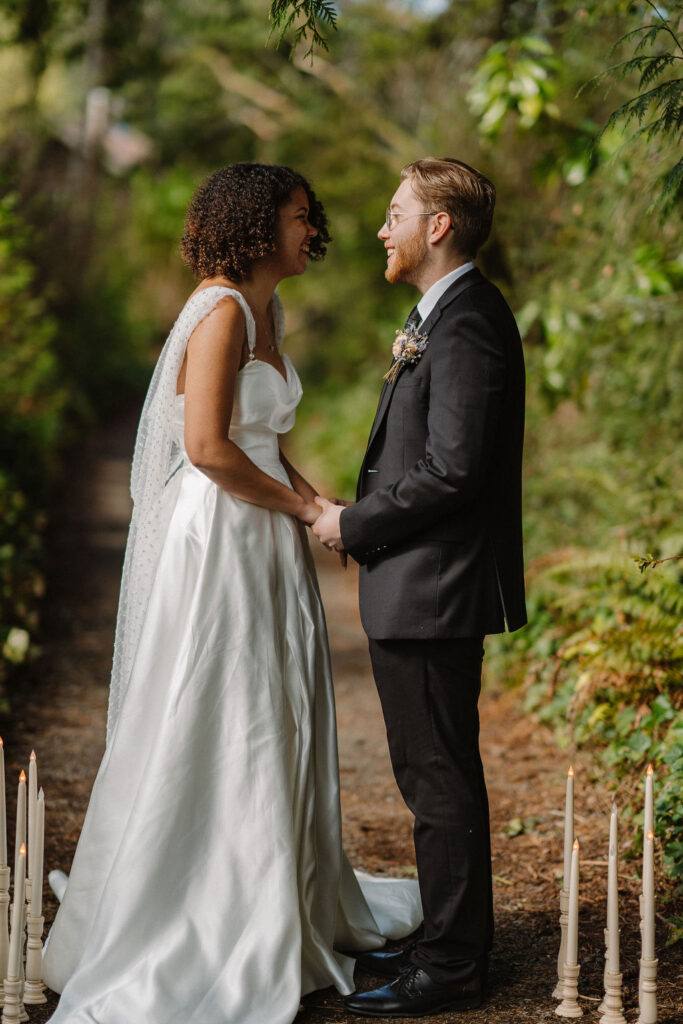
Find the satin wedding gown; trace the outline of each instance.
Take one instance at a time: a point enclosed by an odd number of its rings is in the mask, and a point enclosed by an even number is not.
[[[292,1024],[303,994],[332,985],[345,994],[353,990],[353,959],[336,951],[370,949],[412,932],[422,918],[416,882],[357,878],[342,853],[335,714],[324,616],[304,527],[292,517],[233,498],[192,465],[183,451],[184,402],[177,396],[172,423],[181,459],[163,491],[165,533],[129,678],[96,780],[65,895],[44,953],[44,980],[61,998],[51,1024]],[[285,354],[286,378],[270,364],[251,358],[238,373],[230,437],[262,471],[291,486],[278,456],[278,436],[291,429],[302,390],[294,366]],[[244,308],[251,354],[256,333],[249,308],[239,293],[213,287],[190,298],[183,312],[184,346],[193,328],[225,294],[233,294]]]

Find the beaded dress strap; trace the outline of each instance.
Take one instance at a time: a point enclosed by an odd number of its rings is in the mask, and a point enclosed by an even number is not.
[[[256,329],[254,317],[245,297],[238,290],[220,286],[211,286],[196,293],[190,301],[200,300],[200,317],[195,326],[209,313],[213,310],[222,297],[229,295],[237,300],[244,313],[247,331],[247,340],[250,360],[254,358],[253,352],[256,340]],[[216,298],[215,293],[223,293]]]

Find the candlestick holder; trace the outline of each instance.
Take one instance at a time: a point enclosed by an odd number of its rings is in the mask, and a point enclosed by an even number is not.
[[[27,928],[28,934],[26,960],[26,979],[24,993],[24,1003],[30,1005],[42,1004],[47,1001],[45,994],[45,986],[42,981],[42,937],[44,925],[44,917],[29,914],[27,920]]]
[[[605,975],[605,995],[601,1005],[605,1008],[601,1011],[600,1024],[626,1024],[626,1019],[623,1014],[622,993],[622,973],[612,973],[608,970]]]
[[[563,974],[564,978],[563,987],[563,998],[561,1003],[555,1010],[556,1015],[569,1018],[577,1018],[583,1016],[583,1011],[578,1004],[578,978],[580,971],[580,964],[569,964],[565,962],[563,966]]]
[[[7,964],[9,949],[9,928],[8,917],[9,905],[10,867],[2,867],[0,871],[0,1003],[4,996],[3,980],[7,972]]]
[[[22,986],[22,990],[21,1003],[19,1011],[19,1021],[26,1022],[30,1020],[29,1016],[25,1009],[23,996],[25,987],[25,980],[26,976],[25,969],[25,953],[27,938],[26,930],[27,922],[27,906],[24,902],[22,918],[22,931],[21,944],[22,954],[20,957],[20,979]]]
[[[566,950],[569,904],[569,891],[561,887],[559,896],[560,902],[560,912],[559,921],[561,934],[557,965],[557,971],[558,979],[557,984],[552,994],[553,998],[561,1001],[564,997],[564,975],[563,971],[566,955]]]
[[[638,898],[639,904],[639,912],[640,916],[639,921],[639,928],[641,947],[642,951],[645,930],[644,917],[644,910],[645,900],[643,892],[641,891]],[[640,1007],[642,997],[642,984],[643,978],[642,969],[639,970],[638,991],[638,1002]],[[638,962],[642,964],[642,960]]]
[[[24,1014],[22,998],[22,994],[23,984],[21,980],[12,980],[5,978],[3,986],[4,990],[4,1007],[2,1017],[3,1024],[20,1024],[25,1019]]]
[[[640,966],[639,981],[639,1015],[637,1024],[656,1024],[658,1016],[656,992],[657,988],[656,983],[658,959],[641,959],[639,962]]]
[[[607,977],[609,972],[608,969],[609,945],[609,932],[608,928],[604,928],[604,933],[605,951],[604,955],[605,961],[603,976],[603,987],[604,993],[603,998],[598,1007],[597,1012],[602,1015],[606,1009]]]

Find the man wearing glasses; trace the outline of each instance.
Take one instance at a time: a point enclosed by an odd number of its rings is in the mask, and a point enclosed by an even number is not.
[[[423,294],[394,345],[394,362],[386,378],[359,478],[356,503],[343,507],[317,498],[324,510],[313,529],[325,545],[349,552],[360,564],[360,609],[386,725],[392,764],[401,793],[415,816],[415,849],[424,913],[424,930],[418,941],[399,953],[364,953],[358,965],[389,980],[382,988],[347,997],[346,1007],[360,1015],[406,1017],[479,1006],[483,997],[493,933],[491,869],[488,803],[478,741],[478,701],[485,634],[519,629],[526,621],[522,552],[521,475],[524,422],[524,365],[520,338],[512,313],[497,288],[485,279],[472,262],[491,229],[496,189],[482,174],[458,160],[429,158],[407,165],[378,235],[387,252],[386,280],[411,283]]]

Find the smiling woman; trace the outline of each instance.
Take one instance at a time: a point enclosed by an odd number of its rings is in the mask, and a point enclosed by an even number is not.
[[[315,490],[280,453],[279,438],[292,428],[302,389],[294,365],[279,351],[285,323],[276,289],[279,280],[305,272],[309,258],[321,259],[329,239],[324,211],[304,177],[285,167],[239,164],[214,173],[192,199],[181,250],[201,281],[184,306],[156,366],[136,441],[132,478],[133,508],[117,624],[107,741],[63,901],[44,958],[44,981],[63,995],[51,1024],[126,1024],[141,1020],[170,1024],[292,1024],[304,993],[333,985],[345,995],[353,989],[353,959],[337,950],[371,949],[413,930],[421,917],[417,883],[385,880],[362,889],[342,852],[334,702],[323,610],[304,526],[319,516]]]
[[[288,168],[254,163],[237,163],[214,172],[196,192],[188,211],[185,229],[180,245],[184,260],[198,278],[208,278],[221,275],[235,282],[241,282],[247,277],[254,262],[276,251],[279,214],[282,207],[289,204],[295,190],[300,190],[306,195],[298,205],[305,208],[306,216],[316,233],[310,243],[309,256],[315,261],[323,258],[330,238],[324,209],[304,176]]]

